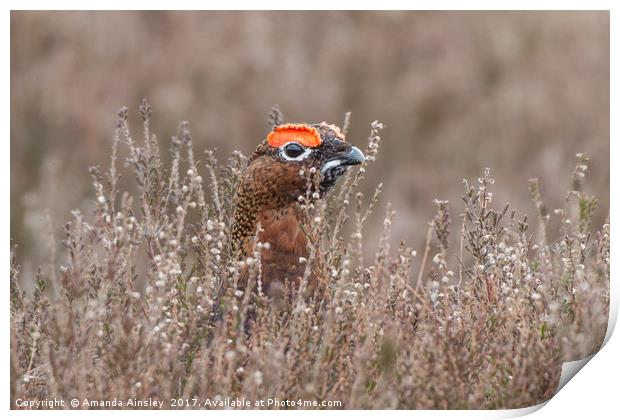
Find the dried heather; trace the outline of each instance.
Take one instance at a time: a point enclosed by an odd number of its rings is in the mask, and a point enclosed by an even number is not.
[[[334,408],[512,408],[533,405],[551,398],[558,383],[562,362],[590,355],[599,349],[606,331],[609,296],[609,223],[593,233],[589,228],[597,200],[583,193],[583,181],[589,162],[580,154],[564,208],[548,212],[537,181],[531,179],[530,190],[537,213],[537,231],[532,234],[527,217],[505,206],[494,208],[492,196],[493,179],[488,169],[473,183],[464,180],[463,207],[452,217],[449,202],[436,200],[437,214],[428,224],[427,244],[421,256],[404,243],[391,248],[393,209],[388,205],[375,259],[365,261],[364,229],[370,214],[377,208],[382,185],[368,199],[358,190],[367,169],[378,155],[382,123],[372,122],[365,163],[345,177],[340,189],[318,205],[302,199],[312,241],[310,261],[320,253],[328,265],[327,291],[321,302],[308,301],[303,294],[305,280],[290,310],[276,309],[261,291],[260,252],[267,245],[257,243],[254,256],[243,261],[231,260],[228,236],[232,215],[232,197],[246,159],[237,151],[222,165],[212,151],[205,152],[202,163],[193,155],[192,138],[185,122],[171,141],[171,165],[165,164],[150,126],[151,108],[145,101],[139,109],[144,124],[141,142],[133,139],[127,121],[127,109],[120,110],[109,169],[91,168],[96,206],[93,216],[76,211],[65,227],[65,260],[55,273],[38,272],[35,279],[22,279],[12,251],[11,258],[11,398],[159,399],[169,408],[175,398],[189,398],[189,409],[209,398],[220,402],[227,398],[340,401]],[[133,169],[137,195],[118,191],[120,147],[127,149],[126,167]],[[236,289],[241,267],[250,266],[250,280],[244,291]],[[551,232],[547,221],[556,215],[562,220],[560,232]],[[35,283],[34,294],[28,297],[20,288],[20,284]],[[269,124],[281,122],[281,113],[274,107]],[[247,328],[249,315],[256,321],[250,332]]]

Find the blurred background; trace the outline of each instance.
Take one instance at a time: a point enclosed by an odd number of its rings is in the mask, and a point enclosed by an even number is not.
[[[508,202],[521,213],[536,214],[528,193],[528,178],[540,177],[543,196],[549,208],[561,207],[569,185],[576,152],[586,152],[592,159],[586,189],[600,198],[594,224],[601,225],[609,213],[609,13],[599,12],[11,12],[11,236],[18,246],[18,260],[26,271],[47,263],[51,251],[60,245],[62,223],[71,218],[70,210],[80,207],[86,214],[94,198],[88,167],[108,164],[117,109],[129,106],[135,135],[140,136],[137,107],[144,96],[154,107],[153,126],[165,151],[181,120],[189,120],[197,153],[216,147],[222,160],[235,148],[249,155],[268,130],[266,119],[272,105],[279,103],[286,121],[329,122],[340,124],[346,111],[353,112],[348,140],[364,147],[373,119],[386,123],[379,159],[368,171],[365,187],[369,193],[382,181],[385,192],[374,220],[368,228],[369,242],[378,236],[387,201],[397,212],[393,238],[421,248],[435,198],[450,200],[453,221],[458,224],[463,178],[476,179],[484,167],[490,167],[496,180],[494,198],[497,208]],[[131,189],[131,173],[126,169],[125,188]]]

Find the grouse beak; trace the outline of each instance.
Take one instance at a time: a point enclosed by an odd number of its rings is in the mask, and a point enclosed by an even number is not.
[[[331,170],[335,168],[343,168],[349,166],[357,165],[363,163],[365,159],[363,152],[358,148],[352,145],[350,150],[344,154],[335,156],[327,162],[322,165],[321,172],[324,174]]]
[[[348,166],[357,165],[363,163],[365,159],[364,155],[360,149],[354,146],[353,145],[351,149],[347,154],[341,158],[341,166]]]
[[[365,158],[361,150],[354,146],[350,146],[350,148],[341,154],[336,154],[323,164],[321,168],[322,180],[320,186],[321,191],[324,193],[334,186],[339,177],[344,174],[349,166],[358,165],[364,162]]]

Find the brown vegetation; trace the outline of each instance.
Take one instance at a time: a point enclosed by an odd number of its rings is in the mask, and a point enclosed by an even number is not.
[[[18,398],[158,398],[168,406],[171,398],[242,397],[341,401],[344,408],[508,408],[528,406],[550,399],[557,385],[562,362],[590,355],[600,347],[607,325],[609,274],[609,223],[594,233],[589,227],[597,201],[583,192],[583,180],[589,160],[579,154],[571,188],[561,209],[550,211],[544,206],[537,180],[530,180],[530,191],[539,213],[535,221],[506,206],[495,206],[493,178],[487,168],[476,181],[464,181],[463,206],[458,214],[450,214],[446,201],[436,201],[436,215],[429,224],[425,250],[417,253],[405,243],[392,247],[394,210],[387,208],[378,245],[364,239],[370,215],[376,208],[382,185],[369,197],[359,191],[379,149],[381,124],[373,122],[365,155],[373,158],[351,172],[322,205],[306,209],[314,218],[311,258],[321,252],[330,267],[327,292],[322,302],[307,302],[301,291],[289,311],[276,310],[254,286],[260,278],[260,247],[256,246],[256,258],[231,262],[229,240],[233,193],[246,159],[237,151],[222,165],[210,150],[202,157],[194,156],[193,141],[185,123],[171,142],[171,160],[162,157],[150,124],[151,107],[145,103],[139,108],[144,124],[142,141],[132,138],[125,109],[120,112],[109,169],[91,168],[96,203],[93,217],[76,210],[65,228],[63,262],[58,270],[51,255],[51,270],[40,270],[34,279],[21,279],[14,246],[11,269],[11,400]],[[127,149],[127,165],[133,169],[136,195],[119,190],[120,149]],[[250,282],[243,293],[233,288],[242,263],[251,267]],[[250,335],[245,332],[245,320],[251,308],[257,322]],[[36,283],[33,296],[22,291],[20,284]],[[552,218],[558,218],[559,231],[547,224]],[[367,247],[378,250],[369,260]]]

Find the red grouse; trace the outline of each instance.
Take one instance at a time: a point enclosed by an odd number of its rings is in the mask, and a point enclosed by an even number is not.
[[[239,259],[250,257],[253,253],[255,236],[259,225],[258,241],[270,244],[261,254],[261,278],[262,290],[273,295],[285,284],[297,284],[306,267],[301,263],[309,257],[308,239],[301,225],[302,210],[298,199],[308,191],[308,174],[318,173],[318,191],[314,191],[314,197],[322,197],[333,187],[340,176],[345,173],[349,166],[361,164],[364,160],[364,155],[358,148],[346,142],[340,128],[325,123],[317,124],[285,124],[276,126],[251,156],[241,178],[235,197],[234,221],[231,234],[233,250]],[[308,285],[312,291],[316,286],[311,278]],[[242,283],[247,280],[247,270],[242,275]]]

